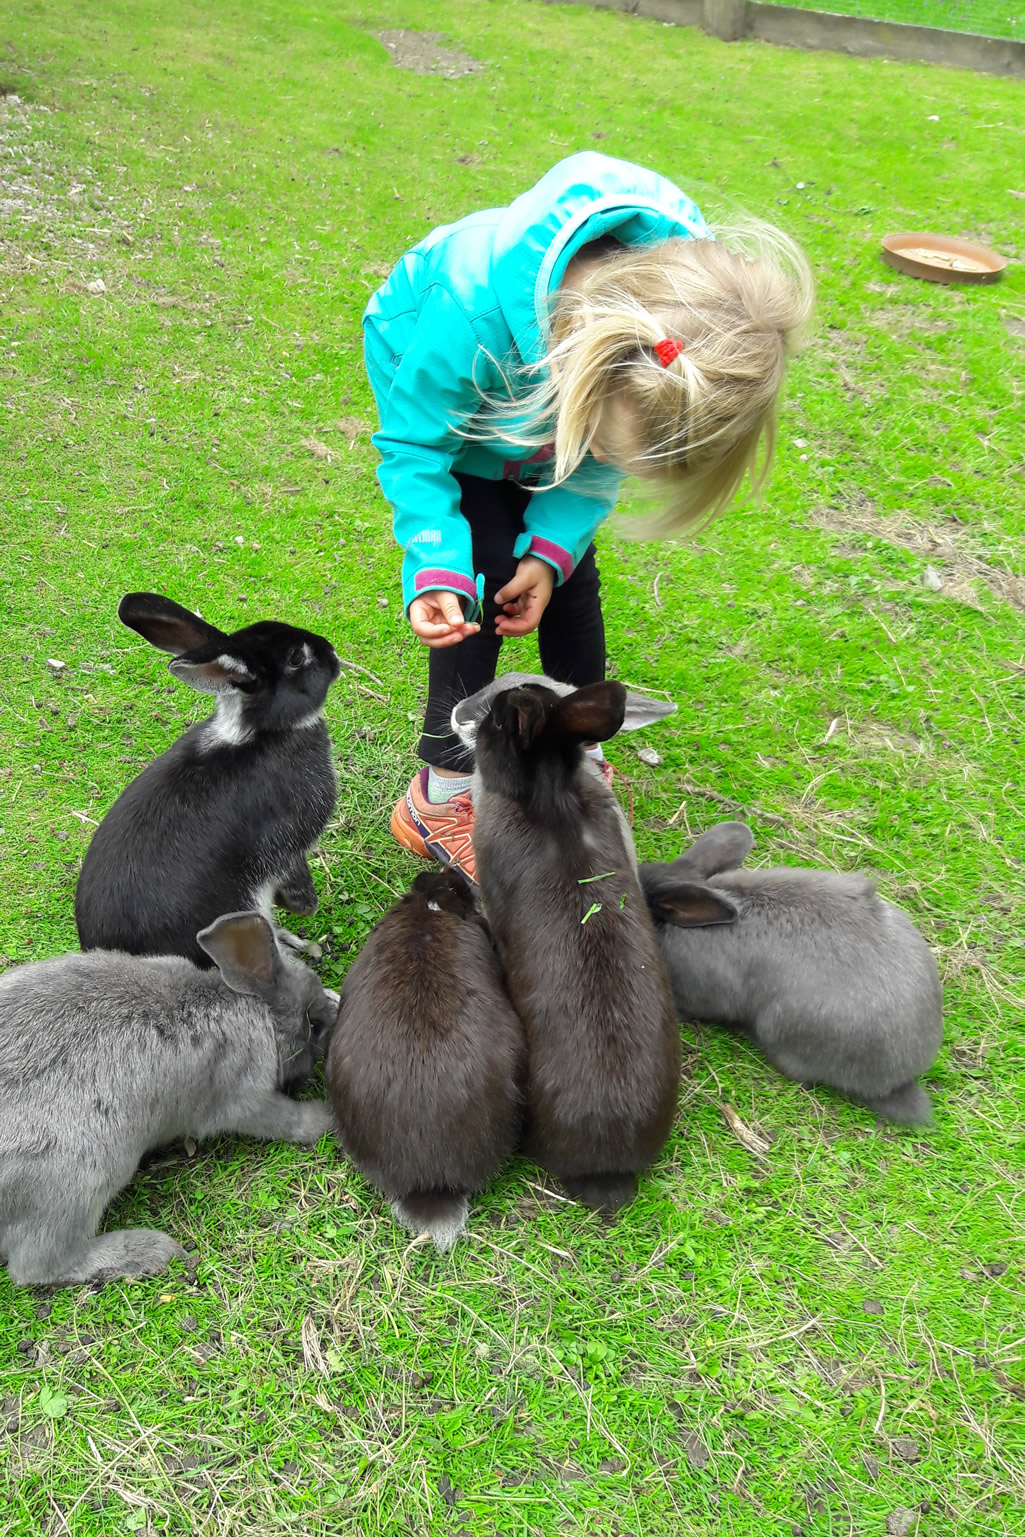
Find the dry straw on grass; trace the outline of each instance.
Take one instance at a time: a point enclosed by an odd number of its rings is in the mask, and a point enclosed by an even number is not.
[[[997,598],[1017,609],[1025,610],[1025,576],[985,559],[970,547],[970,536],[955,526],[940,527],[920,522],[907,514],[883,517],[876,511],[871,499],[859,494],[845,500],[843,507],[825,506],[812,513],[812,522],[829,532],[856,533],[870,535],[923,557],[941,569],[944,595],[980,609],[975,583],[981,583]]]

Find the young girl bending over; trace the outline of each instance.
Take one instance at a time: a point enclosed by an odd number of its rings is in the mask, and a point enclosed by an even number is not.
[[[537,631],[543,672],[578,687],[605,677],[605,640],[593,536],[614,507],[622,477],[633,474],[656,485],[663,507],[643,531],[669,538],[725,509],[747,477],[756,488],[765,478],[772,452],[776,407],[788,355],[812,308],[812,284],[806,261],[788,237],[764,225],[740,245],[713,237],[696,205],[669,181],[642,168],[588,151],[562,161],[506,208],[486,210],[437,229],[405,256],[368,304],[364,317],[365,358],[379,413],[379,482],[394,511],[395,536],[404,547],[403,594],[410,625],[430,651],[428,698],[419,755],[424,764],[393,811],[391,830],[402,846],[460,868],[473,880],[470,760],[449,727],[452,705],[494,679],[502,639]]]

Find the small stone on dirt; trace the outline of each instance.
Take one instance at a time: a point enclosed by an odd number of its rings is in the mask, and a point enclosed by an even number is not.
[[[710,1455],[703,1441],[692,1431],[684,1430],[681,1434],[681,1443],[688,1463],[694,1470],[700,1470],[705,1467],[709,1460]]]
[[[438,1484],[438,1488],[442,1498],[449,1507],[453,1507],[456,1503],[465,1499],[462,1489],[454,1488],[447,1475],[441,1475]]]
[[[899,1507],[886,1516],[886,1531],[889,1537],[906,1537],[916,1519],[916,1511],[903,1507]]]
[[[85,286],[88,293],[94,295],[103,295],[107,291],[105,283],[102,279],[98,278],[87,282]]]
[[[868,1454],[863,1452],[861,1458],[865,1471],[866,1475],[871,1481],[875,1481],[879,1475],[880,1465],[877,1459]]]
[[[884,1311],[882,1303],[873,1299],[865,1299],[862,1303],[862,1311],[867,1314],[876,1315],[881,1315]]]
[[[660,765],[662,761],[660,754],[655,750],[649,747],[644,747],[638,750],[638,759],[649,767],[656,767]]]
[[[943,590],[944,584],[943,576],[933,565],[927,565],[923,573],[922,582],[929,590],[937,592]]]
[[[904,1461],[914,1464],[921,1460],[920,1448],[915,1440],[908,1436],[898,1436],[891,1439],[891,1447]]]

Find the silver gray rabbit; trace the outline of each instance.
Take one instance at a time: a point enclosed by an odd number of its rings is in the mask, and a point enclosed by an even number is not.
[[[111,951],[71,954],[14,968],[0,976],[0,1254],[15,1285],[65,1285],[160,1273],[182,1249],[169,1235],[143,1228],[95,1234],[104,1208],[130,1181],[146,1151],[186,1136],[198,1138],[231,1132],[312,1144],[333,1124],[325,1102],[297,1103],[281,1090],[304,1085],[325,1045],[338,1007],[311,970],[282,954],[263,915],[250,913],[223,915],[196,937],[216,969],[202,970],[180,957],[138,957]]]
[[[828,1085],[896,1124],[927,1125],[933,1121],[930,1097],[915,1079],[932,1065],[942,1044],[942,994],[936,963],[922,936],[903,912],[877,895],[873,883],[862,876],[796,868],[739,870],[755,839],[746,824],[728,821],[712,828],[672,864],[643,863],[639,876],[655,924],[680,1016],[738,1026],[750,1035],[776,1069],[794,1080]]]

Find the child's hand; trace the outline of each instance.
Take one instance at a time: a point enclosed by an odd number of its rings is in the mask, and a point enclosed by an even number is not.
[[[536,629],[551,598],[555,579],[554,569],[546,562],[528,555],[519,561],[515,576],[496,594],[495,602],[503,611],[496,617],[496,632],[503,636],[517,636],[529,633]]]
[[[455,593],[444,590],[428,591],[412,601],[409,610],[409,621],[414,632],[428,647],[436,649],[456,644],[479,631],[479,624],[465,622],[459,599]]]

